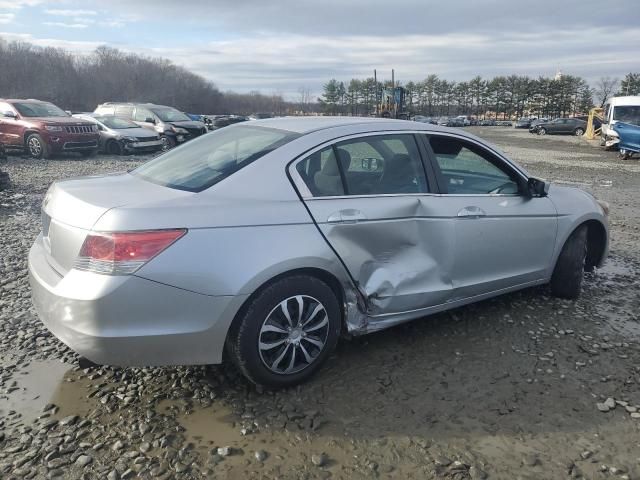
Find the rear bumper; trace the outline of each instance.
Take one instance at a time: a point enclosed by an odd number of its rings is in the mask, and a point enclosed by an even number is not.
[[[246,296],[208,296],[184,290],[134,276],[111,276],[73,270],[62,277],[47,263],[42,236],[38,236],[29,253],[29,277],[34,305],[42,322],[59,339],[76,352],[96,363],[123,366],[186,365],[220,363],[228,327]]]

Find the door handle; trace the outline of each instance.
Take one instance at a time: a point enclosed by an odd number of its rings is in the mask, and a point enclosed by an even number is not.
[[[330,223],[356,223],[363,220],[366,220],[366,216],[359,210],[355,209],[345,209],[333,213],[328,217],[327,222]]]
[[[486,213],[480,207],[474,206],[468,206],[461,209],[457,214],[458,217],[465,218],[469,218],[471,219],[486,216]]]

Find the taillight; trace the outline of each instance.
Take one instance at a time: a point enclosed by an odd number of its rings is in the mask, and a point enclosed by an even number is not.
[[[89,234],[85,239],[77,259],[74,264],[74,268],[97,273],[116,275],[122,275],[131,274],[180,238],[186,233],[186,229],[136,231],[130,232],[98,232]]]

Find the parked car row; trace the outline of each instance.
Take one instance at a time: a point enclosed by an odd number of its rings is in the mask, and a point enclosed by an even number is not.
[[[93,113],[85,113],[72,115],[49,102],[32,99],[0,99],[0,142],[7,151],[23,151],[35,159],[47,158],[53,154],[65,152],[76,152],[88,157],[99,151],[114,154],[125,154],[139,152],[151,152],[165,150],[207,133],[208,129],[202,121],[194,120],[182,112],[172,107],[147,103],[123,103],[109,102],[99,105]]]

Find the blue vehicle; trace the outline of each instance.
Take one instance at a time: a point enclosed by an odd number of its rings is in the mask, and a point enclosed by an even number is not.
[[[619,121],[613,125],[613,128],[618,135],[619,139],[618,145],[620,158],[625,159],[629,159],[635,154],[640,152],[640,126]]]

